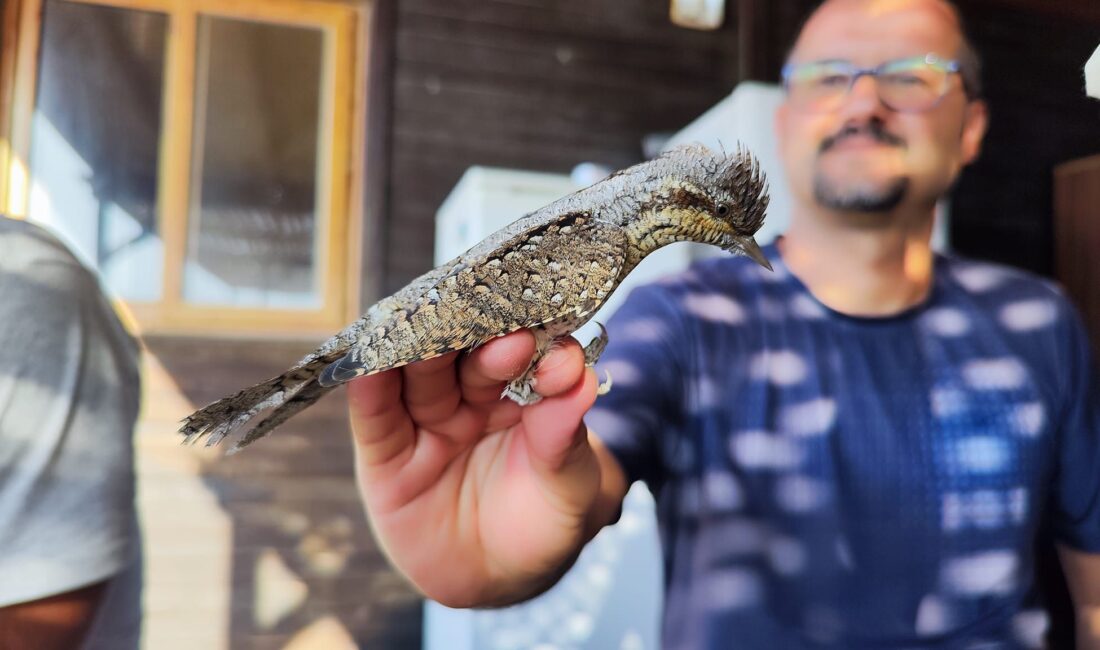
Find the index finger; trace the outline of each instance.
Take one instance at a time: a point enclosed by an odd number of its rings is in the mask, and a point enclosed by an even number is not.
[[[464,401],[478,406],[498,402],[504,383],[522,375],[530,363],[535,352],[535,337],[529,330],[523,329],[492,340],[473,350],[460,366],[459,377]]]
[[[354,379],[347,383],[347,394],[351,429],[358,454],[368,466],[381,464],[399,455],[404,449],[412,447],[415,441],[414,426],[401,398],[403,381],[401,371],[396,369]]]

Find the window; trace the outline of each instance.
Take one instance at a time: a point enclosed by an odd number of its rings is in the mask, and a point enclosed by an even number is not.
[[[8,214],[40,222],[60,234],[89,266],[95,267],[143,331],[182,333],[327,333],[351,320],[356,310],[359,223],[357,206],[362,114],[361,16],[354,6],[313,0],[25,0],[5,19],[18,20],[17,45],[5,48],[5,97],[12,98],[2,197]]]

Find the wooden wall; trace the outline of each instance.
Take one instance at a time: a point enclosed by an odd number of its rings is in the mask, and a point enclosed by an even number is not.
[[[146,337],[143,376],[143,410],[137,444],[139,503],[145,541],[145,644],[147,648],[271,649],[354,648],[416,649],[420,644],[421,600],[414,590],[389,567],[370,534],[355,484],[353,459],[343,390],[333,393],[242,453],[224,456],[225,448],[180,447],[175,431],[182,417],[197,407],[279,373],[314,346],[313,342],[225,340]]]
[[[1056,264],[1056,276],[1067,292],[1077,303],[1090,334],[1093,349],[1100,351],[1100,260],[1096,254],[1100,249],[1100,152],[1089,156],[1060,165],[1055,171],[1055,221],[1054,225]]]
[[[975,43],[984,60],[986,93],[991,110],[991,124],[980,160],[964,172],[954,196],[951,235],[956,249],[967,255],[1006,263],[1050,276],[1053,272],[1053,169],[1057,164],[1100,151],[1100,102],[1084,96],[1083,64],[1100,43],[1100,21],[1087,22],[1060,14],[1047,14],[1031,9],[1011,7],[986,0],[963,0],[959,4]]]
[[[391,291],[431,266],[434,213],[467,167],[475,164],[567,173],[577,162],[592,161],[618,167],[641,160],[643,135],[679,129],[731,91],[736,77],[736,32],[731,18],[720,31],[709,33],[678,28],[669,22],[666,0],[400,0],[395,14],[391,147],[387,183],[390,204],[385,212],[384,287]]]
[[[563,172],[585,159],[618,167],[640,160],[642,135],[679,129],[729,92],[739,79],[737,17],[730,14],[723,29],[712,34],[681,29],[669,24],[665,0],[598,1],[402,0],[394,12],[390,145],[379,186],[387,194],[377,208],[381,218],[377,288],[390,292],[431,266],[434,213],[467,166],[478,164]],[[1100,23],[1075,19],[1064,12],[1045,13],[1016,0],[959,0],[959,8],[986,63],[986,90],[993,113],[983,157],[965,172],[955,192],[951,236],[959,253],[1010,264],[1047,275],[1052,274],[1051,169],[1058,163],[1100,150],[1100,103],[1085,97],[1079,69],[1100,40]],[[814,0],[787,0],[779,3],[756,3],[756,28],[750,31],[758,58],[749,75],[775,82],[786,49]]]

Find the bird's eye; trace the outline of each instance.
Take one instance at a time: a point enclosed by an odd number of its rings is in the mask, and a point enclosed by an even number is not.
[[[728,205],[724,203],[719,203],[715,209],[715,213],[718,217],[723,218],[727,217],[730,213],[730,209]]]

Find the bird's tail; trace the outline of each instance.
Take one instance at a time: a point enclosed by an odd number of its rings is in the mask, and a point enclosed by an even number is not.
[[[315,402],[331,389],[322,386],[316,381],[321,372],[333,359],[326,357],[314,357],[269,380],[244,389],[233,395],[216,401],[188,416],[179,430],[185,437],[184,444],[193,443],[206,436],[206,446],[214,446],[262,412],[273,409],[270,414],[247,432],[229,452],[234,452],[262,437],[290,417]]]

